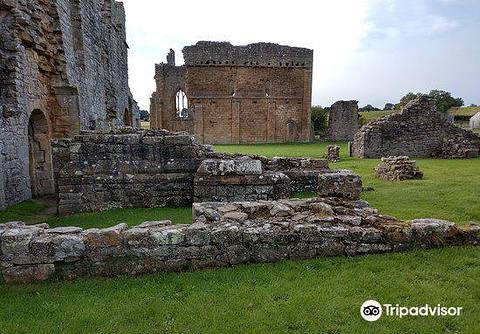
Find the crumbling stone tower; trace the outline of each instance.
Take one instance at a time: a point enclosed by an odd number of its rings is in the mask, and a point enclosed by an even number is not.
[[[330,107],[327,131],[324,140],[335,141],[346,141],[353,140],[355,134],[360,128],[359,122],[358,105],[358,101],[353,100],[347,101],[340,100],[336,102]]]
[[[196,141],[202,143],[232,143],[310,141],[310,119],[313,55],[312,50],[269,43],[259,43],[242,46],[235,46],[226,42],[210,42],[200,41],[196,45],[184,47],[183,51],[185,66],[175,66],[174,52],[169,53],[167,63],[157,64],[155,77],[157,88],[151,99],[151,123],[153,128],[177,131],[187,131],[195,136]]]
[[[139,125],[139,112],[128,86],[127,47],[125,39],[125,18],[123,5],[113,0],[0,0],[0,202],[0,209],[35,196],[40,196],[53,193],[53,173],[50,142],[52,138],[71,137],[83,129],[106,129]]]

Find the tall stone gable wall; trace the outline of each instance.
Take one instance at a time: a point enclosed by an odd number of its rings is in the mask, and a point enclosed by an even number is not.
[[[191,113],[187,118],[176,117],[175,102],[176,93],[180,90],[185,91],[185,86],[186,66],[175,66],[174,61],[169,63],[156,64],[155,78],[157,91],[152,94],[151,101],[151,129],[175,129],[175,131],[186,131],[190,133],[194,133],[194,125]],[[161,114],[156,111],[163,110]],[[174,57],[173,53],[170,54]]]
[[[349,141],[353,140],[355,134],[359,128],[358,101],[351,100],[353,101],[336,101],[331,107],[329,113],[329,118],[327,130],[324,140],[335,141]]]
[[[446,115],[436,111],[434,100],[423,95],[410,102],[399,112],[375,120],[364,126],[355,134],[354,141],[351,147],[351,154],[356,157],[367,158],[377,158],[391,156],[431,157],[454,158],[461,158],[478,157],[480,153],[480,137],[472,132],[460,128],[454,125],[451,119]]]
[[[127,68],[127,47],[125,37],[125,16],[122,4],[112,0],[8,0],[0,2],[0,130],[0,209],[32,197],[30,169],[37,168],[30,163],[28,128],[30,116],[34,110],[44,118],[46,124],[39,150],[46,162],[39,173],[44,181],[53,185],[50,139],[73,136],[82,129],[106,129],[125,126],[125,121],[136,127],[139,116],[138,108],[129,90]]]
[[[152,97],[151,115],[157,120],[152,126],[175,131],[184,130],[194,135],[198,143],[232,143],[310,141],[310,118],[313,54],[312,49],[296,48],[267,43],[260,43],[243,46],[234,46],[229,43],[199,42],[195,45],[184,48],[185,67],[176,67],[175,71],[170,64],[161,64],[156,67],[157,90]],[[178,119],[175,114],[175,94],[183,85],[188,98],[190,113],[188,118]]]

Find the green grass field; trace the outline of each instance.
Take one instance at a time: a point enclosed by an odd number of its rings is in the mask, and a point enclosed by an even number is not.
[[[81,280],[71,283],[52,283],[0,285],[0,333],[249,333],[478,333],[480,306],[480,252],[476,246],[435,250],[420,250],[402,254],[370,255],[351,258],[340,257],[298,261],[284,261],[273,264],[259,264],[178,274],[167,273],[137,278],[97,279]],[[463,314],[457,317],[383,317],[375,323],[364,322],[359,313],[360,304],[369,299],[405,306],[422,306],[426,304],[463,307]]]
[[[459,247],[434,250],[418,250],[401,254],[368,255],[350,258],[343,257],[261,264],[183,273],[164,273],[138,278],[123,277],[114,279],[81,279],[74,282],[49,282],[34,284],[0,284],[0,333],[272,333],[478,333],[480,317],[480,247]],[[456,160],[418,159],[418,163],[425,176],[423,180],[396,183],[375,179],[372,168],[378,164],[378,159],[364,160],[345,157],[346,143],[335,143],[341,146],[342,162],[331,164],[331,168],[349,168],[361,175],[365,185],[373,187],[376,191],[366,192],[361,197],[383,212],[404,219],[423,217],[437,217],[457,222],[480,221],[480,159]],[[44,219],[52,226],[106,227],[122,222],[134,225],[147,220],[171,219],[175,223],[191,222],[191,208],[152,208],[148,209],[121,209],[100,213],[82,214],[59,218],[51,217]],[[426,304],[464,307],[462,315],[457,317],[415,317],[405,318],[383,317],[375,323],[369,323],[360,318],[359,307],[367,299],[406,306],[422,306]],[[286,144],[226,145],[216,146],[217,151],[237,152],[270,156],[300,156],[323,157],[328,143]],[[0,213],[0,223],[12,220],[27,220],[46,209],[40,203],[28,202],[20,204]]]
[[[448,114],[456,116],[466,116],[470,117],[474,115],[478,112],[480,112],[480,107],[455,107],[448,110]]]
[[[386,115],[392,114],[392,113],[396,111],[392,110],[382,111],[384,110],[380,111],[375,111],[363,112],[359,112],[360,116],[361,114],[360,122],[363,126],[364,125],[378,118],[382,117]]]

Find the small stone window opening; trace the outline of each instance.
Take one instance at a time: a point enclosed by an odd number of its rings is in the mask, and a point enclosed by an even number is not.
[[[230,79],[228,88],[229,90],[229,95],[232,97],[236,96],[235,95],[235,85],[232,79],[231,81]]]
[[[189,117],[188,100],[188,99],[185,93],[180,89],[176,94],[175,104],[176,108],[176,116],[179,118],[185,118]]]

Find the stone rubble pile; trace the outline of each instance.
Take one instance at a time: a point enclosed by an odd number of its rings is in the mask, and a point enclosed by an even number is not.
[[[327,147],[327,149],[326,160],[332,163],[335,163],[340,161],[340,147],[332,145],[331,145]]]
[[[374,169],[376,178],[392,181],[399,181],[417,179],[423,179],[423,173],[419,169],[417,165],[416,161],[410,160],[410,158],[406,156],[398,156],[396,157],[385,157],[381,159],[381,163]]]

